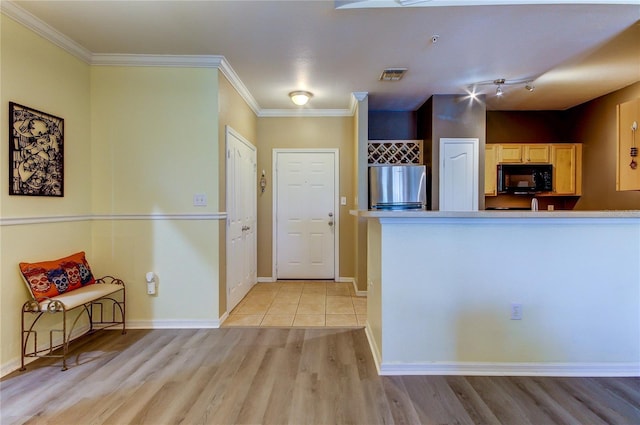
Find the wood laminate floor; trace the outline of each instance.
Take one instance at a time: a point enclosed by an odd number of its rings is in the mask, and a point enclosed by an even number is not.
[[[26,372],[14,372],[0,380],[0,424],[11,424],[346,424],[630,424],[640,424],[640,378],[557,378],[426,376],[381,377],[377,375],[363,329],[245,328],[223,328],[196,330],[131,330],[125,336],[116,331],[99,333],[75,344],[69,370],[60,372],[59,362],[47,359],[30,364]]]

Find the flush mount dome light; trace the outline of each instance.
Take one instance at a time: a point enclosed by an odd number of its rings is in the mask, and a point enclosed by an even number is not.
[[[288,94],[294,104],[301,106],[305,105],[313,95],[311,92],[305,91],[294,91]]]

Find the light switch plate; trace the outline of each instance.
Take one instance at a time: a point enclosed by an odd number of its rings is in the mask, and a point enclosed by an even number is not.
[[[347,200],[345,196],[342,196],[340,200],[341,205],[347,205]]]

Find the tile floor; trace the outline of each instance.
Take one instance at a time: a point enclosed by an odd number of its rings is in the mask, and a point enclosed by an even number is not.
[[[223,323],[223,327],[239,326],[250,327],[254,326],[265,327],[361,327],[366,323],[367,298],[356,296],[352,283],[347,283],[328,281],[279,281],[271,283],[257,283],[234,309]]]

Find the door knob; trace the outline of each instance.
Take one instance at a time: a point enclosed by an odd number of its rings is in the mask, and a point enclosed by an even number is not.
[[[328,222],[329,227],[330,226],[333,226],[334,222],[332,220]]]

